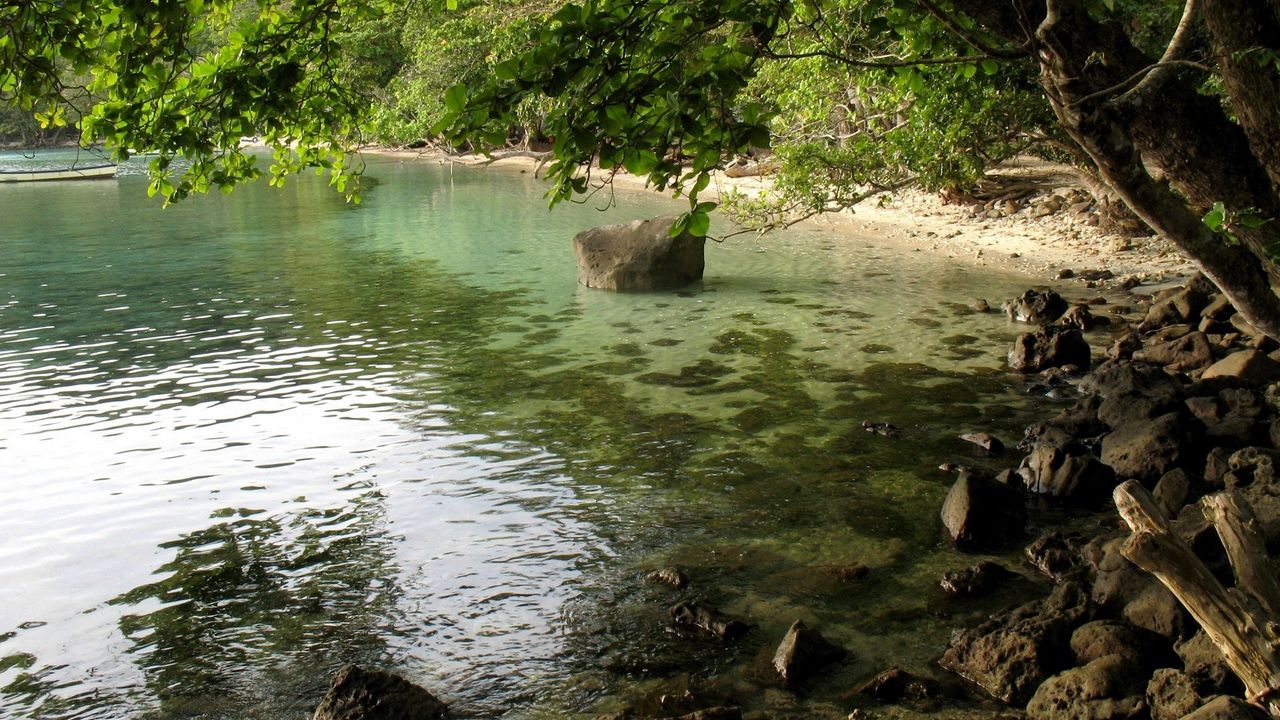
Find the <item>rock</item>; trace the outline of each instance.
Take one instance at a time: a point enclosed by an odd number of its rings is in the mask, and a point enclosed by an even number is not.
[[[1008,317],[1011,321],[1033,324],[1046,324],[1054,322],[1067,310],[1068,306],[1065,300],[1055,291],[1047,289],[1041,290],[1029,289],[1021,295],[1006,302],[1003,306]]]
[[[653,583],[662,584],[677,589],[682,589],[687,586],[689,581],[685,573],[677,568],[671,567],[649,572],[645,577],[646,581]]]
[[[978,298],[973,301],[970,306],[976,313],[986,313],[990,311],[990,305],[986,299]]]
[[[1236,697],[1226,696],[1217,696],[1196,710],[1184,716],[1181,720],[1267,720],[1271,717],[1259,708]]]
[[[1243,691],[1243,685],[1229,667],[1222,653],[1212,642],[1203,630],[1199,630],[1188,639],[1175,645],[1174,649],[1183,662],[1185,673],[1192,679],[1199,694],[1205,697],[1222,694],[1240,695]]]
[[[1004,450],[1004,445],[997,437],[985,432],[976,432],[974,433],[967,433],[960,435],[960,439],[973,444],[986,451],[988,454],[995,455],[1001,454]]]
[[[724,617],[716,610],[690,602],[682,602],[669,609],[669,616],[672,622],[678,626],[696,629],[713,636],[723,641],[732,641],[743,635],[749,630],[749,626],[738,620]]]
[[[1186,636],[1193,630],[1194,624],[1187,612],[1168,589],[1158,582],[1151,582],[1142,587],[1140,591],[1125,604],[1120,614],[1122,618],[1131,624],[1175,641]]]
[[[1120,361],[1108,361],[1097,368],[1080,382],[1080,391],[1088,393],[1094,393],[1105,399],[1114,396],[1129,395],[1152,396],[1171,403],[1181,400],[1182,394],[1181,386],[1177,380],[1159,368],[1148,364]]]
[[[1076,629],[1071,638],[1070,645],[1078,663],[1087,663],[1108,655],[1121,655],[1140,667],[1149,670],[1156,667],[1177,665],[1180,661],[1174,654],[1168,640],[1147,630],[1117,620],[1098,620],[1087,623]]]
[[[971,567],[946,572],[940,584],[944,592],[961,597],[977,597],[988,594],[996,589],[1002,584],[1015,576],[1013,572],[993,561],[983,561]]]
[[[1118,477],[1153,483],[1164,473],[1190,461],[1192,452],[1191,445],[1192,435],[1189,418],[1179,413],[1168,413],[1147,421],[1124,424],[1102,438],[1101,461],[1112,467]]]
[[[1180,670],[1169,668],[1156,669],[1149,682],[1145,693],[1152,720],[1178,720],[1194,710],[1202,704],[1202,698],[1195,688],[1194,681],[1185,673]]]
[[[941,511],[941,518],[951,540],[962,549],[972,549],[993,547],[1021,537],[1024,532],[1026,516],[1024,497],[1020,491],[988,478],[966,472],[959,477],[948,492]]]
[[[578,233],[573,241],[578,263],[578,282],[588,287],[616,290],[646,291],[680,288],[700,279],[703,275],[705,238],[695,237],[686,232],[672,239],[667,232],[675,220],[671,216],[595,228]]]
[[[997,616],[974,628],[955,632],[940,662],[942,667],[969,680],[998,700],[1015,705],[1024,703],[1047,677],[1069,666],[1072,660],[1069,639],[1073,630],[1091,618],[1093,610],[1084,588],[1076,582],[1067,582],[1057,586],[1047,599],[1033,602]]]
[[[1157,503],[1164,511],[1166,518],[1171,519],[1176,517],[1186,502],[1190,488],[1190,478],[1184,469],[1176,468],[1163,474],[1153,489],[1153,496]]]
[[[1023,461],[1021,467],[1027,471],[1027,486],[1030,491],[1038,494],[1070,499],[1084,503],[1092,503],[1107,498],[1116,485],[1116,474],[1114,470],[1091,455],[1084,453],[1074,453],[1045,444],[1036,444]]]
[[[1095,319],[1085,305],[1073,305],[1058,319],[1058,324],[1067,327],[1072,327],[1086,332],[1091,330],[1098,323],[1098,319]]]
[[[1235,313],[1235,309],[1225,295],[1219,294],[1215,294],[1210,297],[1208,304],[1201,311],[1202,318],[1217,321],[1221,321],[1225,320]]]
[[[1050,531],[1041,535],[1024,549],[1024,555],[1030,564],[1047,577],[1058,582],[1070,575],[1082,562],[1079,552],[1084,543],[1078,535],[1073,534],[1069,535],[1059,531]]]
[[[900,436],[900,428],[890,423],[884,422],[876,422],[865,420],[861,424],[864,430],[884,437],[895,438]]]
[[[796,620],[791,626],[774,654],[772,665],[787,685],[801,683],[811,677],[813,672],[830,663],[843,659],[847,653],[844,649],[827,641],[817,630],[810,629],[801,620]]]
[[[883,702],[894,703],[906,698],[927,698],[939,694],[939,689],[933,681],[914,675],[895,666],[884,671],[856,689],[856,693],[876,698]]]
[[[1138,326],[1138,332],[1144,334],[1167,326],[1186,323],[1189,319],[1181,313],[1175,304],[1170,300],[1163,300],[1152,305],[1144,318]]]
[[[1118,720],[1142,717],[1145,710],[1145,680],[1131,661],[1118,655],[1110,655],[1094,660],[1083,666],[1070,669],[1049,679],[1038,688],[1025,709],[1030,720]]]
[[[1254,385],[1264,385],[1280,379],[1280,363],[1272,359],[1255,349],[1246,349],[1232,354],[1209,366],[1202,375],[1201,380],[1219,377],[1233,377],[1240,378]]]
[[[1105,355],[1112,360],[1119,360],[1131,358],[1133,353],[1142,348],[1142,342],[1139,335],[1131,331],[1127,331],[1115,340],[1111,346],[1105,351]]]
[[[433,696],[428,691],[393,673],[350,665],[342,668],[335,676],[330,687],[321,700],[314,713],[313,720],[437,720],[446,717],[446,705]]]
[[[1213,359],[1212,349],[1204,333],[1194,331],[1172,340],[1147,346],[1133,353],[1132,357],[1136,361],[1148,362],[1163,366],[1170,371],[1184,371],[1196,369],[1209,365]]]
[[[1024,372],[1039,372],[1049,368],[1074,365],[1080,368],[1087,368],[1091,365],[1090,349],[1079,330],[1062,328],[1054,326],[1041,326],[1032,333],[1024,333],[1019,335],[1008,355],[1008,364],[1012,369]]]

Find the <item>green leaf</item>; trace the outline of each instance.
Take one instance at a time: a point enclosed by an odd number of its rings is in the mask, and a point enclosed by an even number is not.
[[[707,212],[698,209],[693,211],[689,215],[689,219],[687,225],[688,232],[695,237],[705,237],[709,229],[710,223],[710,218]]]
[[[688,227],[690,222],[690,213],[684,213],[679,216],[672,225],[668,232],[669,237],[679,237]]]
[[[1212,231],[1217,232],[1221,230],[1225,224],[1226,216],[1226,211],[1223,202],[1216,202],[1212,207],[1210,211],[1203,216],[1202,221]]]
[[[448,109],[453,112],[458,113],[463,111],[465,107],[468,94],[466,87],[460,84],[451,87],[445,92],[444,99],[445,104]]]
[[[993,75],[999,70],[1000,66],[999,62],[993,59],[985,59],[980,62],[983,72],[988,76]]]

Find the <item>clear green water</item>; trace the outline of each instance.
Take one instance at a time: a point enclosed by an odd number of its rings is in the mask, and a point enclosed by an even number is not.
[[[608,213],[586,205],[546,212],[538,184],[524,174],[376,161],[369,172],[381,181],[360,207],[346,206],[320,182],[304,177],[278,192],[257,186],[160,210],[136,175],[109,182],[0,186],[0,717],[38,718],[304,718],[339,665],[353,661],[393,668],[432,689],[464,717],[560,717],[609,710],[649,689],[695,682],[754,708],[849,711],[848,689],[893,661],[922,670],[941,649],[949,629],[988,607],[947,603],[935,586],[941,571],[967,563],[942,543],[937,511],[949,481],[934,469],[942,461],[974,461],[956,433],[983,428],[1013,440],[1038,407],[999,367],[1015,328],[959,306],[980,295],[995,301],[1025,288],[1025,278],[989,274],[820,229],[709,246],[706,281],[684,292],[619,296],[576,286],[570,237],[588,226],[677,210],[665,198],[623,192]],[[766,669],[774,646],[792,620],[804,617],[855,656],[797,696],[776,687]],[[664,629],[667,606],[696,597],[753,624],[752,634],[730,646],[679,638]],[[670,564],[685,568],[693,583],[682,593],[643,582],[644,571]],[[897,441],[864,432],[864,418],[904,426]],[[868,565],[866,578],[842,583],[832,567]]]

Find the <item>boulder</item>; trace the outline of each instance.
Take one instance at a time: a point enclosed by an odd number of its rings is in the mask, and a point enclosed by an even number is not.
[[[1124,620],[1135,626],[1172,640],[1176,640],[1186,636],[1195,628],[1194,622],[1185,609],[1172,593],[1160,582],[1152,582],[1145,585],[1130,599],[1126,602],[1120,614]]]
[[[1158,480],[1164,473],[1189,461],[1192,451],[1190,445],[1193,434],[1189,418],[1181,413],[1168,413],[1144,422],[1133,422],[1122,425],[1102,438],[1101,457],[1102,462],[1112,467],[1119,477],[1134,479],[1151,484]]]
[[[1073,305],[1056,321],[1062,326],[1075,328],[1087,332],[1091,330],[1098,323],[1098,319],[1093,317],[1086,305]]]
[[[676,218],[663,217],[622,224],[603,226],[584,231],[575,236],[573,241],[578,264],[578,282],[588,287],[615,290],[648,291],[680,288],[700,279],[703,275],[705,238],[695,237],[686,232],[672,239],[668,231]]]
[[[995,698],[1009,704],[1021,705],[1026,702],[1045,679],[1069,666],[1073,658],[1068,644],[1072,631],[1092,618],[1093,609],[1083,586],[1075,582],[1065,582],[1055,587],[1050,597],[995,616],[979,626],[953,633],[949,646],[940,661],[942,667],[967,679]]]
[[[1015,576],[1013,572],[993,561],[982,561],[971,567],[945,572],[940,585],[945,592],[961,597],[977,597],[988,594]]]
[[[906,698],[926,698],[936,696],[942,692],[935,681],[912,674],[897,667],[890,667],[856,689],[857,694],[866,695],[888,703],[898,702]]]
[[[1184,716],[1181,720],[1268,720],[1271,716],[1259,708],[1236,697],[1228,696],[1219,696],[1213,698],[1196,710]]]
[[[1181,661],[1174,655],[1170,641],[1145,629],[1118,620],[1097,620],[1085,624],[1075,630],[1069,643],[1077,661],[1082,664],[1110,655],[1123,656],[1142,668],[1149,670],[1156,667],[1178,665]]]
[[[1132,357],[1135,361],[1148,362],[1163,366],[1170,371],[1185,371],[1205,367],[1213,361],[1212,349],[1204,333],[1196,331],[1168,341],[1152,344],[1134,352]]]
[[[1002,441],[989,433],[983,432],[973,432],[960,435],[960,439],[973,444],[992,455],[997,455],[1003,452],[1005,447]]]
[[[1005,302],[1003,306],[1007,315],[1011,321],[1042,325],[1054,322],[1068,310],[1068,304],[1059,294],[1052,290],[1046,289],[1041,290],[1029,289],[1017,297]]]
[[[698,630],[723,641],[732,641],[743,635],[749,630],[749,626],[739,620],[727,618],[714,609],[691,602],[681,602],[669,609],[669,617],[675,625]]]
[[[1243,691],[1243,685],[1229,667],[1221,652],[1202,629],[1188,639],[1175,645],[1174,649],[1183,662],[1185,672],[1192,680],[1198,693],[1206,697],[1223,694],[1240,695]]]
[[[1247,349],[1236,352],[1209,366],[1202,375],[1201,379],[1211,379],[1217,377],[1236,377],[1255,385],[1263,385],[1280,379],[1280,363],[1255,349]]]
[[[1166,518],[1171,519],[1176,517],[1186,503],[1191,485],[1191,480],[1186,471],[1180,468],[1175,468],[1162,475],[1153,489],[1153,496],[1157,503],[1165,513]]]
[[[1024,372],[1037,372],[1056,367],[1075,366],[1079,368],[1088,368],[1091,362],[1090,349],[1079,330],[1062,328],[1055,326],[1041,326],[1031,333],[1022,333],[1016,339],[1013,347],[1008,354],[1008,363],[1012,369]]]
[[[1115,471],[1091,455],[1084,453],[1074,453],[1041,443],[1034,446],[1031,453],[1024,458],[1020,467],[1026,470],[1027,486],[1030,491],[1039,494],[1070,499],[1085,503],[1092,503],[1107,498],[1117,484]]]
[[[1142,717],[1145,713],[1145,679],[1131,660],[1119,655],[1107,655],[1059,674],[1049,679],[1038,688],[1026,708],[1027,717],[1031,720],[1124,720]]]
[[[1026,512],[1024,496],[1020,491],[991,479],[970,473],[962,473],[948,492],[941,511],[941,518],[951,540],[961,549],[975,549],[993,547],[1022,537],[1025,531]]]
[[[1171,668],[1161,668],[1154,672],[1149,682],[1145,693],[1152,720],[1178,720],[1194,710],[1202,704],[1202,698],[1196,690],[1194,682],[1185,672]]]
[[[393,673],[350,665],[342,668],[335,676],[330,687],[321,700],[314,713],[313,720],[437,720],[446,717],[446,705],[433,696],[428,691]]]
[[[772,663],[774,668],[785,683],[791,685],[804,682],[816,671],[828,664],[843,659],[847,653],[844,649],[828,641],[816,630],[809,628],[800,620],[796,620],[791,626],[775,652]]]
[[[1055,581],[1059,581],[1071,575],[1074,570],[1082,565],[1080,553],[1081,547],[1084,543],[1082,538],[1075,533],[1067,534],[1057,530],[1044,533],[1037,538],[1024,549],[1024,555],[1029,563],[1047,577]]]

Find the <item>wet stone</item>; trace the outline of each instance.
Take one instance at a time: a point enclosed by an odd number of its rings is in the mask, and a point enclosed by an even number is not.
[[[876,343],[869,343],[860,348],[862,352],[870,354],[887,354],[895,352],[894,347]]]

